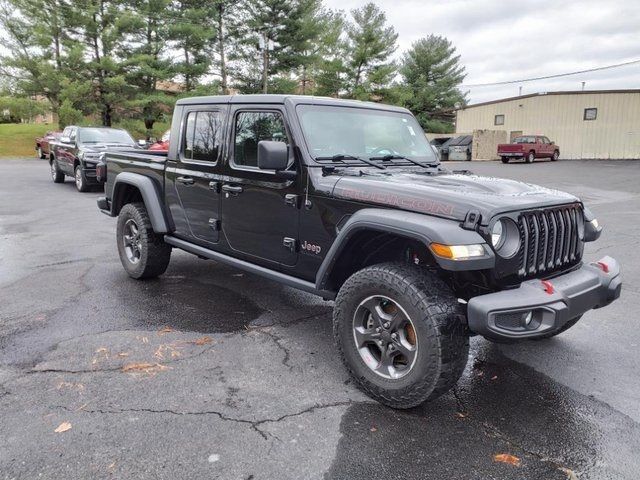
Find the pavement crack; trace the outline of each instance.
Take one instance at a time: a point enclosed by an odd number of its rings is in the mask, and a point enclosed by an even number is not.
[[[284,354],[282,361],[282,365],[286,366],[289,370],[293,370],[293,366],[289,364],[290,358],[290,352],[288,348],[283,344],[283,339],[278,335],[269,329],[269,330],[265,329],[260,331],[271,338],[276,345]]]
[[[344,406],[349,406],[354,402],[350,401],[343,401],[324,404],[316,404],[300,411],[294,413],[286,414],[276,418],[269,418],[255,421],[236,417],[230,417],[219,411],[212,410],[192,411],[183,411],[171,409],[131,408],[122,408],[114,409],[96,408],[88,409],[84,407],[77,409],[73,409],[63,405],[55,405],[51,407],[74,413],[109,414],[145,413],[156,414],[165,414],[179,416],[203,416],[212,415],[217,417],[221,420],[243,424],[248,426],[265,440],[268,440],[271,434],[261,429],[263,425],[271,423],[277,423],[287,419],[297,417],[323,409]]]

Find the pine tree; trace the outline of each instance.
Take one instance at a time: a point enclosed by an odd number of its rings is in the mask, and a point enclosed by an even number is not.
[[[442,132],[453,131],[454,109],[467,103],[466,96],[458,88],[465,77],[464,67],[460,64],[460,56],[456,54],[456,50],[450,41],[443,37],[431,35],[413,43],[411,49],[404,53],[400,70],[405,86],[409,91],[404,104],[414,113],[425,130],[433,132]]]
[[[396,70],[395,64],[389,59],[396,49],[397,34],[392,26],[387,26],[385,13],[373,3],[369,3],[359,9],[351,11],[353,22],[347,25],[347,33],[349,44],[349,96],[361,99],[370,99],[384,87],[390,83]]]

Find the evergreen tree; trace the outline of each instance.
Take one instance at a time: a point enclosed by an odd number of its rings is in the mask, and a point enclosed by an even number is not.
[[[404,53],[400,70],[406,87],[409,91],[404,104],[414,113],[425,130],[433,132],[449,132],[453,130],[454,109],[466,104],[466,95],[460,91],[459,86],[465,77],[464,67],[460,63],[460,56],[456,54],[456,50],[450,41],[443,37],[431,35],[413,43],[411,49]]]
[[[392,26],[387,26],[385,13],[373,3],[369,3],[359,9],[351,11],[353,22],[347,25],[347,33],[349,44],[349,96],[361,99],[370,99],[380,93],[380,90],[390,83],[395,72],[396,68],[390,58],[396,49],[397,34]]]

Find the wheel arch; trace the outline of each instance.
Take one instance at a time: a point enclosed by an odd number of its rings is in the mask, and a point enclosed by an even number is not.
[[[434,242],[453,245],[487,243],[477,232],[462,229],[457,221],[410,212],[380,209],[364,209],[355,213],[344,223],[316,275],[316,287],[321,290],[337,291],[345,280],[354,272],[371,264],[400,259],[413,260],[406,257],[407,248],[417,249],[420,261],[450,271],[491,269],[496,261],[494,255],[488,248],[486,256],[461,262],[436,257],[431,253],[430,244]]]
[[[115,177],[113,190],[111,212],[111,216],[117,216],[124,205],[130,203],[137,201],[142,201],[148,213],[154,232],[159,233],[167,233],[169,229],[164,209],[162,205],[160,192],[157,187],[151,179],[145,176],[128,172],[121,172]]]

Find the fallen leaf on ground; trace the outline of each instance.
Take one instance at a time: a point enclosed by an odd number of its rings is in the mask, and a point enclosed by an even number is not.
[[[100,347],[94,352],[98,354],[100,354],[102,353],[107,354],[108,353],[108,349],[105,347]]]
[[[496,462],[506,463],[509,464],[516,466],[520,466],[521,462],[519,458],[513,455],[504,453],[502,454],[495,454],[492,459]]]
[[[370,429],[371,432],[377,432],[378,429],[376,428],[378,427],[372,426]]]
[[[193,344],[200,346],[212,343],[213,341],[211,337],[207,336],[203,336],[193,341]]]
[[[491,376],[491,380],[495,380],[499,377],[497,375],[492,377]]]
[[[567,480],[578,480],[578,476],[575,473],[575,472],[568,468],[564,467],[558,467],[558,469],[567,475]]]
[[[467,417],[468,415],[468,413],[462,412],[456,412],[456,415],[457,417],[462,419]]]
[[[62,433],[67,431],[71,429],[72,427],[71,423],[67,422],[63,422],[53,431],[56,433]]]
[[[122,367],[122,371],[126,373],[137,373],[154,374],[160,371],[166,370],[170,367],[157,363],[131,363],[133,364],[128,364]]]
[[[167,326],[163,328],[157,333],[160,335],[167,334],[165,333],[170,333],[174,331],[174,329],[168,326]]]
[[[127,352],[122,352],[118,353],[118,356],[121,357],[125,357],[129,356],[129,353]]]

